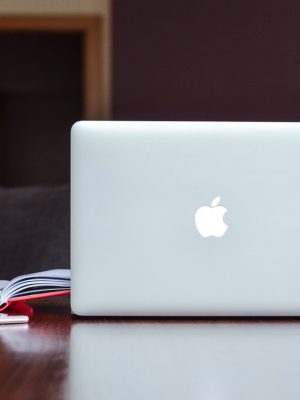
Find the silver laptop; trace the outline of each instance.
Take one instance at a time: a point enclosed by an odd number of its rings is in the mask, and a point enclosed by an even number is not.
[[[71,257],[72,285],[71,306],[74,313],[87,316],[282,316],[300,315],[300,123],[180,122],[123,122],[117,121],[89,122],[81,121],[72,127],[71,204]]]

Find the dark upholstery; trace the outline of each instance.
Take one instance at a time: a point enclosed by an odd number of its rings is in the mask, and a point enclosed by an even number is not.
[[[8,279],[20,274],[34,272],[54,268],[69,268],[70,264],[69,249],[70,224],[69,207],[69,186],[58,186],[60,187],[0,188],[0,279]]]

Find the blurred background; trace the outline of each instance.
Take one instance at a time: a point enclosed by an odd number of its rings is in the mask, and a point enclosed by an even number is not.
[[[0,224],[5,241],[0,239],[0,265],[20,265],[21,256],[24,270],[24,253],[29,248],[32,254],[34,237],[28,240],[28,226],[40,226],[39,238],[44,237],[44,241],[34,258],[27,257],[29,270],[44,264],[65,265],[69,264],[69,211],[68,194],[70,153],[69,148],[71,125],[79,119],[164,120],[300,121],[300,3],[295,0],[280,1],[170,0],[154,0],[150,2],[135,0],[0,0]],[[45,253],[54,254],[45,243],[60,251],[54,256],[45,257]],[[20,221],[28,210],[25,224],[20,228]],[[49,218],[58,222],[49,229]],[[36,190],[47,186],[47,194]],[[39,208],[38,218],[31,215]],[[4,188],[15,188],[13,192],[7,192]],[[28,211],[30,205],[35,204],[33,211]],[[19,219],[11,225],[17,214]],[[16,242],[16,232],[21,236]],[[28,241],[25,247],[24,234]]]
[[[299,120],[300,86],[299,72],[300,68],[300,3],[296,1],[277,1],[169,0],[148,2],[136,0],[0,0],[0,150],[0,184],[7,186],[34,185],[54,185],[69,182],[69,133],[72,122],[81,119],[202,120],[257,120],[292,121]]]

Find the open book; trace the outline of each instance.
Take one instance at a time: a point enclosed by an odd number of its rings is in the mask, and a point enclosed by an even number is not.
[[[13,303],[19,301],[23,301],[35,299],[70,294],[70,269],[55,269],[46,271],[28,274],[19,276],[9,281],[0,281],[0,312],[7,308]]]

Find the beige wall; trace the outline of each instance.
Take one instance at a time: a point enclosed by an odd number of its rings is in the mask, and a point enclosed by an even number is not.
[[[103,46],[100,50],[103,63],[102,69],[104,85],[102,89],[103,91],[103,109],[102,111],[103,119],[110,119],[111,115],[111,39],[110,28],[111,24],[110,19],[110,0],[0,0],[0,16],[8,15],[20,15],[24,16],[29,15],[41,15],[45,16],[50,15],[65,15],[100,16],[103,20]]]
[[[72,13],[77,14],[99,14],[104,15],[108,14],[109,4],[109,0],[0,0],[0,13],[3,14],[50,14],[68,14]]]

